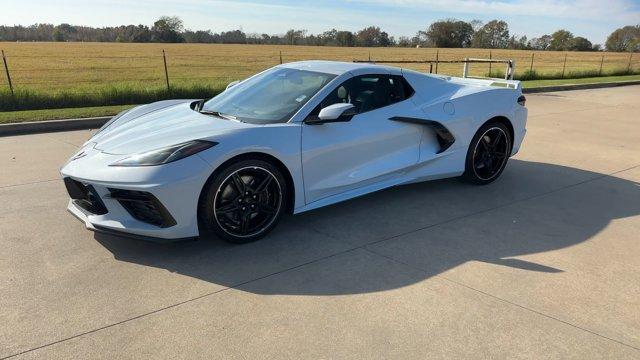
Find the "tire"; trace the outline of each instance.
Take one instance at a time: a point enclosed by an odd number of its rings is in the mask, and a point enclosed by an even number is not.
[[[236,243],[247,243],[255,241],[265,236],[275,227],[285,211],[289,192],[284,177],[276,166],[261,160],[242,160],[216,172],[204,187],[199,206],[199,221],[201,230],[207,233],[211,233],[229,242]]]
[[[512,145],[513,141],[511,137],[510,132],[504,124],[492,121],[482,126],[475,135],[471,142],[466,156],[465,169],[462,179],[467,182],[480,185],[486,185],[496,180],[501,175],[506,165],[511,154]]]

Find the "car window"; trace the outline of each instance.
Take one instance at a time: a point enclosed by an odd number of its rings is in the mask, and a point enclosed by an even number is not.
[[[286,68],[274,68],[242,82],[218,95],[204,104],[203,110],[223,114],[245,122],[262,124],[286,122],[319,91],[329,83],[336,76],[332,74]]]
[[[311,114],[310,116],[317,116],[322,108],[338,103],[350,103],[355,106],[357,113],[362,113],[384,107],[404,100],[413,95],[414,91],[402,76],[388,75],[364,75],[351,78],[340,85],[329,94]]]

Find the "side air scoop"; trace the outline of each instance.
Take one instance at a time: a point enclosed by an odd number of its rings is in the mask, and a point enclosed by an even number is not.
[[[396,121],[405,122],[423,125],[430,127],[434,132],[440,147],[438,154],[443,152],[449,148],[455,141],[453,134],[443,125],[437,121],[419,118],[395,116],[390,118],[389,120]]]

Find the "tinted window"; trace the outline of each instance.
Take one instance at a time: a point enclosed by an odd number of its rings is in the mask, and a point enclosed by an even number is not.
[[[249,123],[269,123],[286,122],[313,96],[335,77],[335,75],[316,72],[285,68],[275,68],[253,77],[223,92],[204,104],[203,110],[220,113]]]
[[[343,83],[330,93],[312,113],[311,116],[317,116],[322,108],[338,103],[350,103],[354,105],[358,113],[362,113],[384,107],[404,100],[413,95],[414,91],[402,76],[376,75],[365,75],[352,78]]]

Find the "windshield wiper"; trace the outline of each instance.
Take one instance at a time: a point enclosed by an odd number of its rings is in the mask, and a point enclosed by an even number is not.
[[[231,115],[222,113],[216,111],[212,111],[203,110],[199,111],[201,114],[210,115],[218,117],[229,120],[238,120],[236,117]]]

